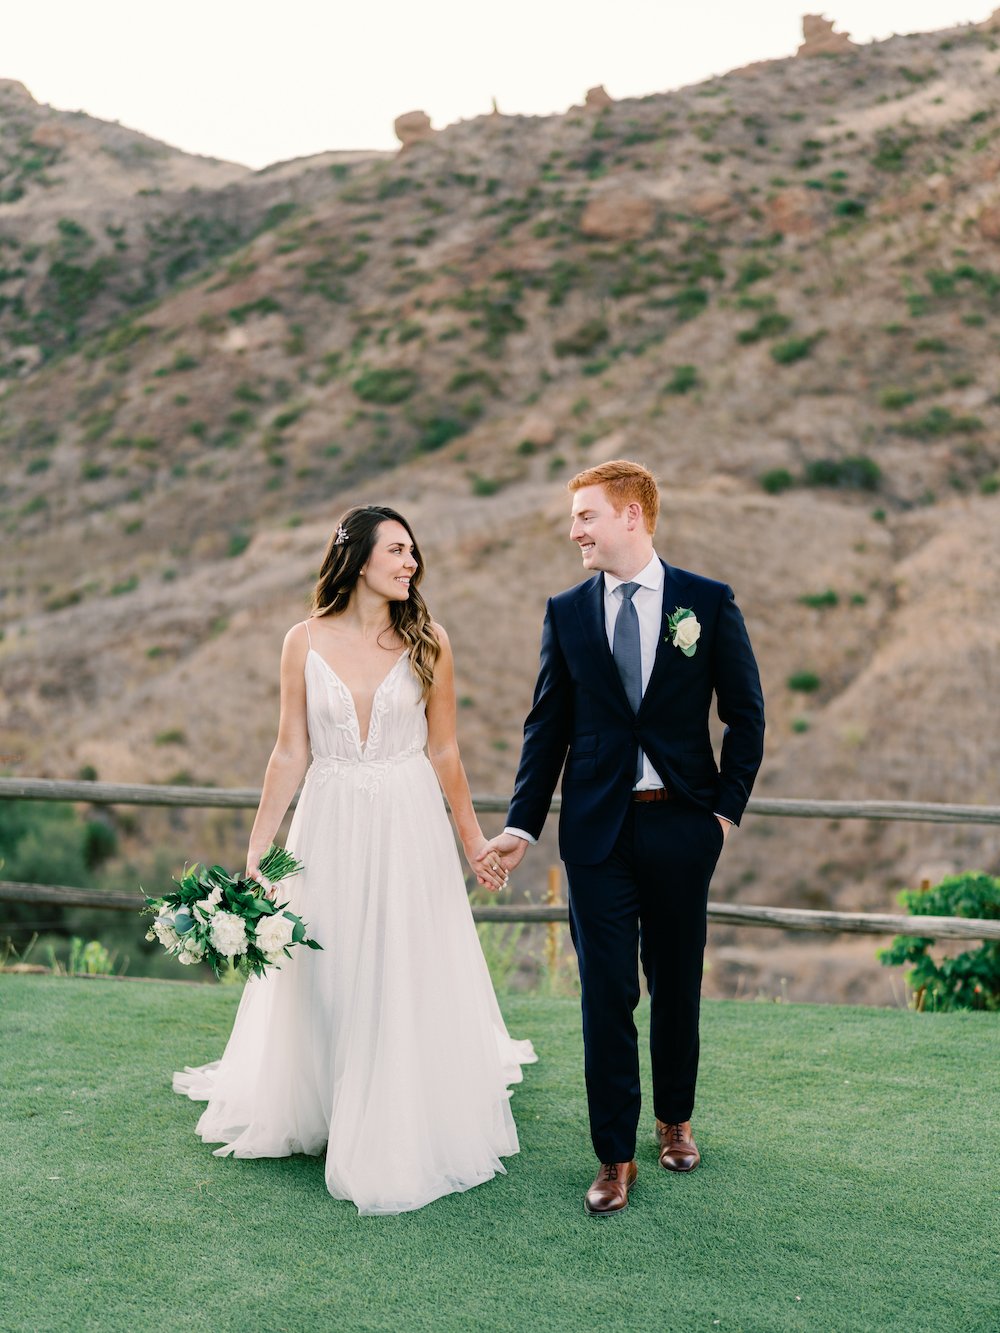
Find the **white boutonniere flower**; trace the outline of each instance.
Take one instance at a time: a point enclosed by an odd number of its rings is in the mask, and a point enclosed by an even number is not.
[[[689,608],[676,607],[673,613],[667,617],[668,640],[688,658],[695,654],[702,628],[693,611]]]

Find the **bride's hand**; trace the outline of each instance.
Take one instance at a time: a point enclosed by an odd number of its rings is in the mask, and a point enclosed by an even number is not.
[[[248,852],[245,875],[247,879],[253,880],[262,886],[265,896],[274,901],[276,894],[275,887],[261,871],[259,866],[260,856]]]
[[[508,872],[500,856],[491,850],[485,838],[481,838],[464,846],[466,857],[478,883],[492,892],[499,892],[508,886]]]

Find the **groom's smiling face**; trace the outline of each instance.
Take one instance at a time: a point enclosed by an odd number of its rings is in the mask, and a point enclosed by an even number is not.
[[[581,488],[574,493],[570,537],[580,548],[583,564],[586,569],[609,572],[617,575],[619,566],[632,563],[631,559],[636,542],[636,516],[630,516],[630,506],[626,506],[620,511],[616,511],[608,498],[604,486],[594,485]]]

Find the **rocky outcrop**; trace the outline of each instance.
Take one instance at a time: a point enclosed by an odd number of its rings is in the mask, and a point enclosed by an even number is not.
[[[587,204],[580,221],[580,230],[584,235],[607,240],[623,241],[639,239],[648,234],[653,225],[655,214],[653,202],[648,198],[620,192],[613,192],[596,197]]]
[[[1000,207],[987,207],[978,216],[978,229],[983,239],[995,242],[1000,242]]]
[[[1000,7],[993,11],[991,15],[978,26],[981,30],[989,32],[1000,32]]]
[[[613,100],[607,92],[603,85],[597,85],[587,90],[585,97],[585,108],[593,110],[601,110],[613,105]]]
[[[772,229],[784,236],[809,236],[815,229],[817,224],[815,196],[813,192],[803,187],[792,187],[781,191],[770,198],[765,206],[767,220]]]
[[[804,15],[802,20],[803,42],[796,51],[796,56],[805,57],[839,54],[858,50],[857,45],[851,41],[848,33],[834,33],[834,20],[828,20],[821,15]]]
[[[556,424],[550,416],[544,413],[536,411],[526,416],[520,424],[517,433],[517,443],[524,445],[530,444],[536,448],[546,448],[554,442],[557,432]]]
[[[35,100],[24,84],[15,80],[0,79],[0,98],[23,101],[36,105]]]
[[[686,209],[692,214],[712,222],[723,222],[735,218],[739,212],[739,206],[734,198],[724,190],[710,188],[698,192],[685,200]]]
[[[401,115],[395,119],[393,128],[396,135],[404,149],[433,137],[435,133],[428,115],[423,110],[416,110]]]
[[[33,146],[47,148],[63,148],[74,144],[92,147],[96,152],[100,147],[99,141],[72,126],[53,119],[37,125],[29,138]]]

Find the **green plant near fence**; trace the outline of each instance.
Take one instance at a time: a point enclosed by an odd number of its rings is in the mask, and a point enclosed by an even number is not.
[[[906,978],[914,994],[914,1005],[917,1009],[937,1011],[972,1010],[1000,1011],[1000,941],[986,941],[978,948],[935,962],[929,952],[932,941],[926,938],[897,936],[889,947],[878,952],[879,961],[888,966],[913,965]],[[1000,880],[980,871],[947,877],[930,890],[902,890],[898,900],[913,915],[945,915],[969,918],[1000,919]]]

